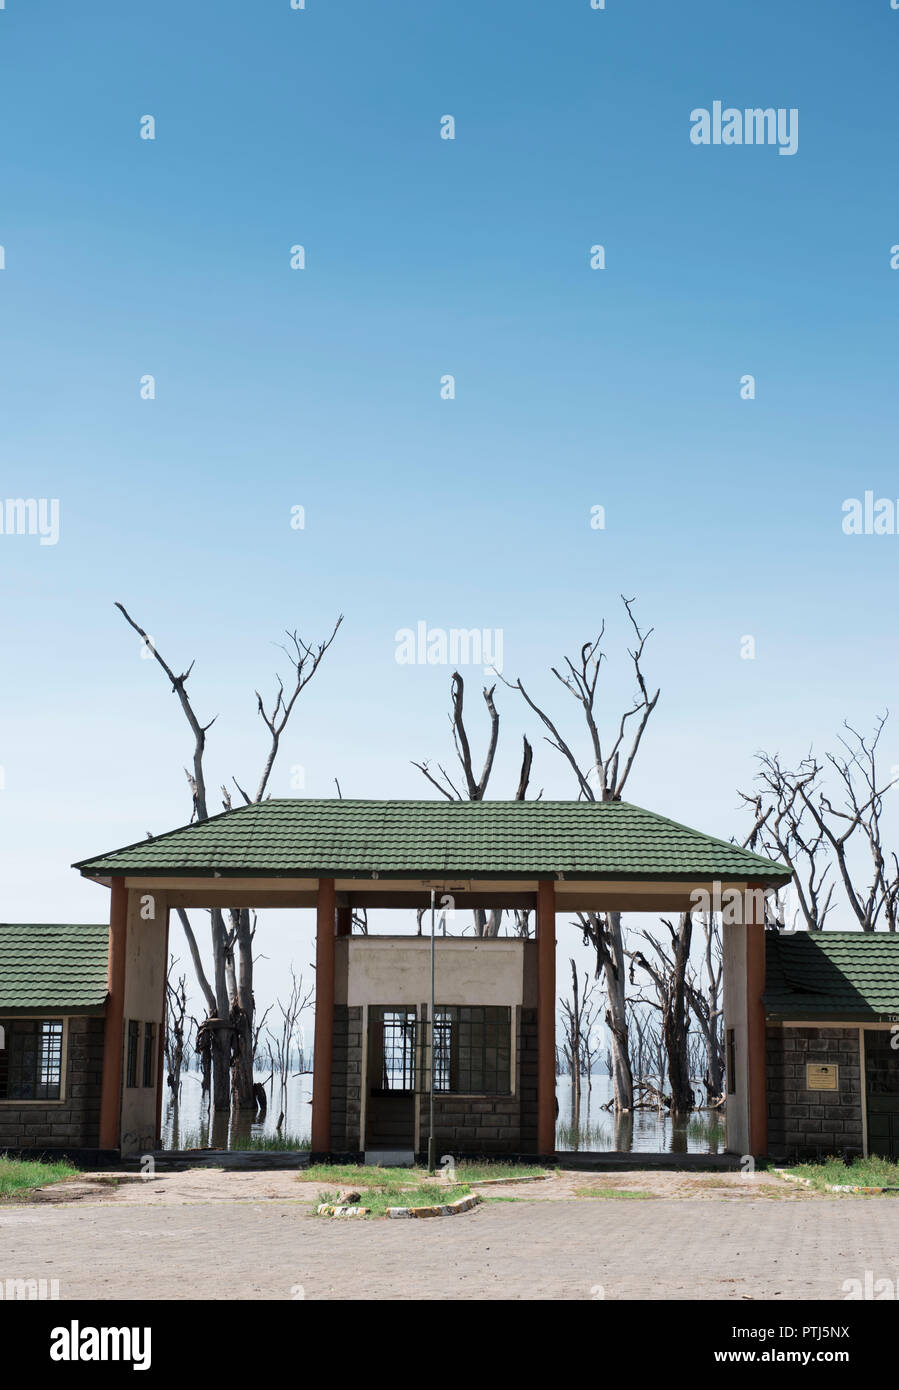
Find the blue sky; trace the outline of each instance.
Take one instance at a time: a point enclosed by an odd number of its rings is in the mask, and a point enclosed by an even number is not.
[[[609,714],[630,694],[618,594],[636,595],[638,616],[654,629],[646,665],[663,694],[629,791],[632,799],[725,837],[743,830],[737,795],[761,746],[795,756],[828,742],[845,715],[865,726],[892,701],[898,668],[891,626],[899,536],[844,536],[841,503],[868,490],[897,499],[895,354],[899,196],[896,179],[898,13],[879,3],[628,3],[364,3],[255,3],[26,5],[10,0],[0,15],[0,245],[0,494],[60,499],[59,544],[0,535],[4,672],[0,701],[2,918],[92,920],[106,913],[106,894],[73,875],[70,861],[185,821],[189,741],[174,700],[112,605],[120,598],[179,669],[194,657],[197,712],[220,715],[210,738],[210,781],[254,779],[264,750],[252,689],[270,689],[285,626],[316,638],[343,612],[346,623],[292,725],[272,791],[289,796],[288,768],[302,763],[309,795],[397,796],[428,792],[409,759],[447,755],[448,668],[397,665],[394,633],[410,625],[502,629],[505,671],[550,696],[547,668],[609,620]],[[799,150],[691,145],[690,111],[713,104],[798,108]],[[492,793],[513,792],[525,711],[502,690],[503,742]],[[533,778],[551,796],[572,793],[564,768],[542,744]],[[294,925],[272,926],[272,958],[290,959]],[[886,736],[886,761],[899,763],[899,725]],[[589,269],[590,246],[605,246],[606,270]],[[743,374],[757,377],[756,400],[739,398]],[[289,268],[292,245],[306,247],[306,270]],[[740,639],[755,636],[756,660],[740,660]],[[138,136],[144,114],[156,118],[155,141]],[[156,399],[139,398],[143,375],[156,377]],[[590,529],[592,505],[606,508],[606,529]],[[439,138],[443,115],[455,117],[456,140]],[[289,527],[294,505],[306,507],[305,530]],[[444,374],[455,376],[455,400],[439,396]],[[473,719],[480,677],[467,670]]]

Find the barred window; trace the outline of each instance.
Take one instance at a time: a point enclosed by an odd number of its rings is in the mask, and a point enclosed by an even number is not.
[[[504,1006],[445,1006],[437,1008],[435,1018],[435,1091],[468,1094],[506,1095],[510,1093],[511,1039],[511,1009]]]
[[[137,1086],[139,1031],[138,1021],[129,1020],[127,1030],[126,1077],[125,1083],[126,1087],[132,1088]]]
[[[61,1075],[63,1024],[61,1020],[9,1019],[0,1022],[0,1099],[13,1100],[59,1100],[61,1093]]]
[[[380,1090],[387,1092],[409,1092],[415,1089],[416,1012],[414,1008],[398,1008],[385,1007],[373,1012],[374,1044],[380,1055]]]
[[[142,1082],[144,1087],[153,1087],[156,1081],[154,1063],[155,1059],[154,1052],[154,1041],[155,1027],[153,1023],[144,1023],[143,1077]]]

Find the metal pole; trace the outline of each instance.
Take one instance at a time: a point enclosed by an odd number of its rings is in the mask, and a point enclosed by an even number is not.
[[[436,1041],[435,1020],[435,890],[431,888],[431,932],[430,955],[430,1000],[429,1009],[430,1037],[429,1110],[428,1167],[429,1174],[434,1175],[436,1167],[436,1143],[434,1129],[435,1114],[434,1098],[435,1047]]]

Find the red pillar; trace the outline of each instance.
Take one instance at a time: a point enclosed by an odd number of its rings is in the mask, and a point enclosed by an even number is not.
[[[113,878],[111,892],[108,961],[108,995],[106,1010],[99,1137],[99,1148],[117,1151],[120,1147],[120,1130],[124,1037],[124,1003],[128,893],[123,878]]]
[[[756,895],[750,891],[743,898],[747,905],[746,918],[747,1052],[749,1131],[749,1152],[756,1157],[766,1156],[768,1148],[766,1025],[763,998],[766,968],[764,914],[759,922],[755,922]]]
[[[165,1079],[164,1068],[165,1057],[166,995],[164,984],[161,1021],[158,1026],[158,1053],[157,1076],[156,1115],[156,1142],[161,1148],[162,1128],[163,1088]],[[165,942],[164,949],[165,975],[167,980],[168,968],[168,957],[170,910],[166,906],[165,913]]]
[[[555,904],[554,881],[546,879],[538,882],[536,921],[537,955],[537,1028],[538,1063],[538,1155],[551,1156],[555,1151],[555,1019],[556,997],[555,964]]]
[[[331,1147],[331,1089],[335,979],[335,919],[336,905],[335,882],[333,878],[321,878],[319,882],[317,904],[315,1010],[311,1149],[313,1153],[327,1153]]]

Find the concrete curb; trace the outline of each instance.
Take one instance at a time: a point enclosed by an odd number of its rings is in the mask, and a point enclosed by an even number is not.
[[[874,1195],[899,1191],[899,1187],[893,1186],[879,1186],[841,1185],[824,1183],[825,1190],[840,1193],[848,1193]],[[814,1185],[811,1180],[788,1172],[777,1167],[774,1171],[783,1179],[790,1182],[799,1183],[814,1190]]]
[[[386,1216],[391,1219],[405,1219],[424,1218],[456,1215],[474,1208],[480,1201],[478,1194],[470,1194],[451,1203],[418,1207],[391,1207],[386,1209]]]
[[[880,1187],[856,1186],[826,1184],[828,1190],[836,1192],[862,1193],[865,1194],[879,1194],[899,1191],[899,1188],[894,1186]]]
[[[322,1203],[317,1206],[317,1212],[318,1216],[339,1217],[356,1217],[370,1214],[370,1209],[360,1206],[336,1205]]]

